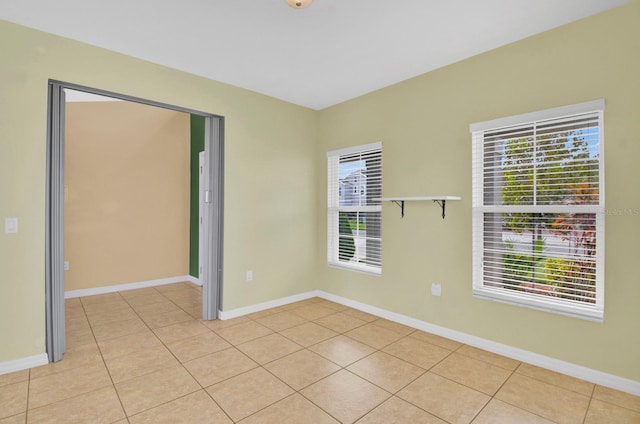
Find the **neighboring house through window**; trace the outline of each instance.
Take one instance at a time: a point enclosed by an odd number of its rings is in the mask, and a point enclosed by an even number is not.
[[[604,304],[604,233],[603,100],[590,102],[485,122],[471,125],[473,149],[473,292],[476,296],[594,320],[603,320]]]
[[[382,143],[375,143],[367,145],[327,152],[328,162],[328,265],[335,266],[377,274],[381,274],[381,210],[382,184]]]

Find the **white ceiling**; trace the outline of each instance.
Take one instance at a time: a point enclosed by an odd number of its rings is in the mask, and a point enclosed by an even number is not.
[[[623,0],[315,0],[308,9],[294,10],[280,0],[0,0],[0,19],[42,30],[255,91],[314,109],[324,108],[480,53],[628,2]]]

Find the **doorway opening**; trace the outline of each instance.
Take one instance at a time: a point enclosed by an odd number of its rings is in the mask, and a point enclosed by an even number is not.
[[[215,319],[220,308],[222,280],[223,158],[223,118],[212,114],[110,92],[58,81],[49,81],[49,102],[47,156],[48,161],[47,178],[46,233],[46,323],[47,351],[50,363],[60,360],[65,350],[65,270],[65,197],[70,194],[66,192],[65,165],[66,117],[66,90],[126,101],[130,107],[141,107],[145,110],[152,110],[148,106],[162,109],[161,113],[184,112],[200,123],[204,142],[201,166],[196,165],[201,183],[195,197],[202,199],[197,220],[200,241],[195,243],[199,250],[200,262],[196,272],[202,285],[202,318],[206,320]],[[82,189],[98,201],[103,194],[96,179],[96,190],[92,190],[91,183],[87,183]],[[146,154],[164,154],[162,144],[148,146]],[[89,215],[99,213],[102,208],[88,208],[84,213]],[[127,161],[126,151],[120,158],[120,166],[125,166]],[[144,165],[136,171],[144,178]],[[101,219],[93,216],[91,220],[98,224]],[[171,178],[168,178],[161,184],[171,184]],[[110,187],[108,183],[103,188]]]

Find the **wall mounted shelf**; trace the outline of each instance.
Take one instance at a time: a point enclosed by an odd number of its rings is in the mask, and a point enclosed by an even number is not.
[[[442,218],[445,219],[445,209],[447,201],[458,201],[462,199],[460,196],[423,196],[421,197],[395,197],[381,198],[380,201],[389,201],[394,203],[401,208],[401,217],[404,217],[404,208],[405,202],[410,201],[432,201],[436,203],[441,206],[442,212]]]

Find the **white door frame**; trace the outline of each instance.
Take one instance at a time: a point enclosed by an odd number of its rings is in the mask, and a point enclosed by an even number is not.
[[[65,350],[64,263],[64,231],[65,107],[64,88],[91,93],[197,115],[205,117],[205,144],[203,174],[205,186],[200,188],[204,199],[202,215],[202,227],[199,231],[203,239],[200,243],[201,249],[200,255],[203,260],[199,264],[202,270],[200,277],[203,288],[203,298],[202,319],[207,320],[215,319],[222,302],[223,204],[224,118],[213,114],[78,85],[49,79],[47,155],[45,277],[46,305],[46,328],[47,352],[50,362],[60,361]]]

